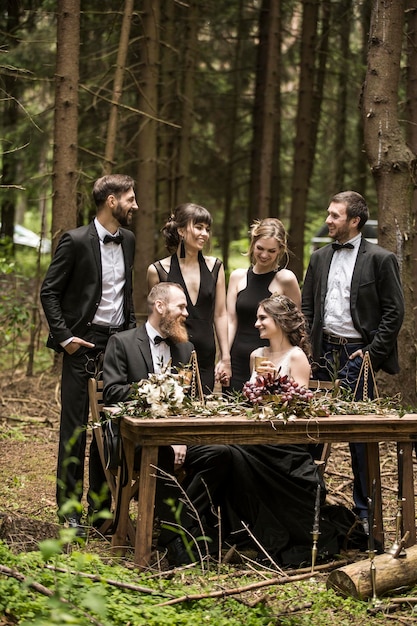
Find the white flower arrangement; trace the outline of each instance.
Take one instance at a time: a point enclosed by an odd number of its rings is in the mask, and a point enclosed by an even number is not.
[[[148,378],[133,384],[133,390],[131,396],[131,400],[128,404],[128,414],[146,414],[155,418],[168,416],[179,412],[183,406],[185,395],[184,390],[179,375],[166,371],[157,374],[151,373]]]

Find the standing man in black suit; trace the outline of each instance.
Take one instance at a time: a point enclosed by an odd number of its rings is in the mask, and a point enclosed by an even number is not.
[[[111,334],[136,326],[132,294],[132,272],[136,240],[132,232],[123,227],[131,226],[134,211],[138,210],[132,178],[126,175],[108,175],[97,179],[92,190],[97,213],[91,224],[63,233],[41,288],[41,300],[50,330],[47,346],[59,352],[63,352],[61,387],[61,415],[57,473],[57,501],[59,518],[77,531],[77,536],[85,536],[85,530],[80,524],[81,519],[87,420],[89,408],[88,393],[88,379],[97,373],[97,365]],[[104,478],[94,439],[90,451],[88,507],[92,510],[98,507],[98,496],[104,483]]]
[[[193,346],[188,340],[185,320],[188,316],[186,296],[181,286],[170,282],[160,282],[153,287],[148,296],[148,320],[140,327],[120,333],[111,337],[106,348],[103,365],[104,399],[106,405],[127,401],[132,393],[132,383],[148,378],[148,373],[159,373],[171,362],[173,367],[189,363]],[[215,542],[218,536],[216,514],[211,511],[221,502],[221,491],[230,473],[231,455],[229,445],[174,445],[159,447],[158,467],[171,476],[182,466],[187,474],[182,486],[195,508],[208,536]],[[177,522],[170,506],[165,502],[169,499],[179,499],[182,495],[174,483],[161,477],[157,482],[156,501],[156,511],[160,519],[172,523]],[[159,545],[168,547],[168,559],[172,565],[181,565],[191,561],[180,536],[167,529],[162,529],[159,538]],[[181,525],[193,536],[200,535],[200,526],[185,506],[181,516]]]
[[[302,310],[309,323],[313,353],[313,369],[315,377],[323,380],[340,379],[344,385],[355,391],[357,401],[363,398],[363,377],[358,381],[364,356],[367,351],[374,371],[381,369],[390,374],[399,372],[397,340],[404,316],[404,300],[397,259],[394,254],[364,239],[360,231],[370,215],[364,197],[353,191],[337,193],[331,200],[326,221],[330,236],[334,242],[314,252],[311,257],[302,292]],[[354,477],[353,495],[357,514],[362,520],[367,531],[367,497],[365,444],[350,444]],[[374,391],[371,374],[368,381],[368,397],[372,400]]]

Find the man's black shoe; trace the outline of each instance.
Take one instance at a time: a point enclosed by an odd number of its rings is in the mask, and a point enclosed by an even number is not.
[[[192,563],[195,561],[189,557],[190,556],[186,549],[182,538],[178,536],[167,544],[167,555],[168,561],[170,565],[176,567]]]
[[[73,514],[65,517],[65,519],[68,525],[68,528],[76,530],[76,537],[83,539],[87,537],[86,529],[80,522],[81,519],[79,515]]]

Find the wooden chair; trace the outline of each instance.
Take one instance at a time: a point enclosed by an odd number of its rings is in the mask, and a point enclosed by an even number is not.
[[[115,520],[116,504],[118,469],[113,467],[109,467],[109,460],[105,444],[105,438],[104,431],[102,426],[97,426],[93,428],[93,435],[95,438],[100,458],[112,500],[112,506],[113,518],[104,521],[98,530],[101,534],[105,535],[111,528]],[[95,425],[103,423],[104,419],[103,408],[103,381],[96,378],[90,378],[88,386],[91,416]],[[128,536],[132,545],[134,545],[135,539],[135,529],[129,517],[128,526]],[[135,497],[138,491],[138,472],[134,477],[134,481],[131,488],[131,498]]]
[[[331,393],[334,397],[338,395],[340,388],[340,382],[337,378],[335,381],[326,381],[311,379],[309,381],[309,389],[320,395],[323,395]],[[320,457],[315,460],[319,468],[321,475],[325,475],[324,474],[331,451],[331,443],[325,443],[323,446]]]

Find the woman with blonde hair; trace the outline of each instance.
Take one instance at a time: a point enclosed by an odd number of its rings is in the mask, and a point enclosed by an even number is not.
[[[248,254],[251,264],[249,269],[238,268],[231,273],[227,292],[228,336],[230,349],[232,375],[229,391],[241,391],[244,383],[250,378],[250,371],[249,357],[252,351],[260,345],[267,345],[267,341],[259,338],[259,334],[255,326],[257,308],[259,302],[275,293],[287,296],[295,303],[297,307],[301,309],[301,292],[296,276],[292,271],[286,268],[289,255],[287,244],[287,234],[281,221],[276,218],[266,218],[261,221],[255,221],[251,228],[251,240]]]

